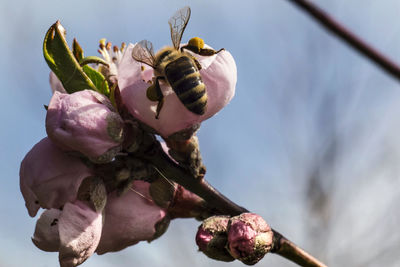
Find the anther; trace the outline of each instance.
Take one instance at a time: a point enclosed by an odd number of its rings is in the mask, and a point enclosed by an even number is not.
[[[101,39],[99,42],[99,46],[101,50],[103,50],[105,46],[106,40],[105,38]]]

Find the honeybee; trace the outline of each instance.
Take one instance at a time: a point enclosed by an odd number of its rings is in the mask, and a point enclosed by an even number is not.
[[[155,79],[153,84],[148,88],[146,93],[149,100],[158,102],[156,112],[156,119],[158,119],[162,107],[164,103],[164,97],[160,85],[160,80],[168,83],[186,108],[190,111],[198,115],[203,115],[207,107],[207,96],[205,84],[203,82],[199,71],[202,67],[193,55],[185,51],[185,49],[197,54],[204,56],[210,56],[219,53],[223,48],[217,51],[208,48],[204,48],[204,42],[201,38],[197,37],[190,39],[187,45],[180,47],[182,36],[190,18],[191,11],[189,7],[184,7],[176,12],[168,21],[170,27],[171,37],[173,47],[166,47],[154,54],[153,46],[151,42],[146,40],[142,40],[133,48],[132,57],[137,61],[151,66],[154,70]]]

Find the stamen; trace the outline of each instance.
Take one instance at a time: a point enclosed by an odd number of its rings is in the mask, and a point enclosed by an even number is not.
[[[118,50],[115,54],[117,61],[117,63],[121,61],[122,55],[122,53]]]
[[[106,40],[106,38],[104,38],[99,41],[99,45],[100,49],[102,49],[103,50],[105,46]]]
[[[153,200],[148,198],[141,193],[137,191],[132,188],[129,189],[143,198],[149,201],[150,202],[154,203]]]
[[[107,67],[113,74],[110,75],[117,75],[117,71],[118,65],[122,58],[122,52],[126,46],[125,42],[121,44],[121,49],[117,46],[113,46],[111,42],[106,42],[106,38],[104,38],[100,40],[100,49],[97,51],[102,55],[103,59],[110,65]]]
[[[176,185],[168,179],[165,175],[161,173],[162,172],[158,170],[158,168],[153,165],[151,166],[166,180],[169,184],[175,188]]]

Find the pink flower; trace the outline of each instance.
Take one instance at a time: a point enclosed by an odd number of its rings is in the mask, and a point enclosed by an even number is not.
[[[61,267],[73,267],[81,264],[94,253],[99,243],[102,230],[102,216],[101,211],[96,212],[84,202],[78,200],[72,203],[66,203],[62,211],[54,209],[46,210],[43,212],[37,222],[34,235],[32,239],[33,243],[39,248],[45,251],[59,251],[59,259]]]
[[[228,51],[223,51],[210,57],[206,57],[195,55],[202,67],[200,71],[202,79],[206,87],[208,98],[207,110],[204,115],[197,115],[189,111],[181,102],[168,84],[161,83],[161,89],[165,98],[165,102],[163,106],[158,120],[155,119],[157,102],[151,101],[146,97],[146,91],[150,84],[146,82],[151,79],[153,75],[153,70],[147,66],[145,71],[141,71],[142,64],[135,61],[131,56],[134,45],[130,44],[127,48],[121,60],[118,70],[118,82],[122,100],[132,115],[155,130],[164,137],[193,126],[211,117],[224,107],[234,97],[236,82],[236,67],[234,59]]]
[[[242,214],[231,218],[228,227],[228,242],[227,247],[231,255],[237,259],[248,265],[253,265],[263,258],[266,253],[270,251],[272,244],[273,234],[271,229],[261,216],[253,213],[244,213]]]
[[[150,184],[143,181],[134,181],[129,191],[120,197],[114,192],[108,195],[106,204],[106,192],[102,180],[92,175],[91,171],[78,158],[70,156],[65,152],[61,150],[48,138],[44,138],[32,148],[21,163],[20,179],[21,189],[30,215],[34,217],[40,207],[47,208],[38,219],[32,241],[39,248],[46,251],[58,251],[60,264],[63,267],[77,266],[83,262],[95,252],[102,254],[107,252],[120,250],[144,240],[150,241],[158,237],[166,231],[170,220],[166,211],[155,204],[149,192]]]
[[[155,205],[149,193],[149,183],[141,181],[134,181],[130,191],[121,196],[117,196],[115,192],[109,195],[107,199],[107,203],[102,216],[102,211],[95,212],[86,202],[78,200],[72,203],[66,203],[62,210],[56,209],[45,210],[38,219],[32,241],[39,248],[45,251],[59,251],[59,258],[61,266],[69,267],[79,265],[89,257],[96,251],[99,254],[110,252],[118,251],[142,241],[151,241],[158,237],[165,232],[169,223],[169,218],[164,210]]]
[[[89,90],[84,90],[70,94],[66,94],[55,92],[50,102],[47,113],[46,120],[46,130],[48,135],[52,141],[65,151],[78,151],[96,162],[106,162],[111,160],[120,149],[123,138],[123,124],[122,120],[108,99],[104,96],[96,92]]]
[[[118,251],[142,241],[151,241],[163,233],[168,225],[169,219],[166,215],[166,211],[155,204],[152,199],[149,193],[150,184],[143,181],[134,181],[130,190],[121,196],[117,196],[115,192],[110,194],[108,198],[105,210],[105,220],[103,228],[103,233],[98,247],[96,253],[101,254],[114,251]]]
[[[94,253],[100,239],[102,226],[102,207],[96,212],[92,204],[77,199],[78,193],[84,195],[85,191],[80,192],[83,184],[91,185],[83,181],[93,181],[91,172],[79,159],[68,155],[57,147],[49,138],[44,138],[30,150],[21,163],[20,176],[20,187],[30,216],[35,216],[40,207],[46,208],[38,220],[32,241],[39,248],[46,251],[59,251],[60,267],[70,267],[79,265]],[[105,194],[104,186],[103,191],[97,190],[97,192]]]
[[[60,150],[49,138],[44,138],[31,149],[22,161],[20,169],[20,188],[23,196],[30,216],[34,217],[40,207],[48,209],[62,207],[65,203],[75,201],[79,187],[83,179],[92,175],[90,169],[85,166],[79,158],[73,157]]]

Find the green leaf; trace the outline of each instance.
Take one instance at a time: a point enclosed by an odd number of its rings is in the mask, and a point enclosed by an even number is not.
[[[82,68],[85,73],[91,80],[95,85],[95,86],[97,89],[96,91],[105,95],[108,96],[110,95],[110,91],[109,88],[108,83],[103,75],[98,71],[87,65],[84,65]]]
[[[82,47],[80,45],[76,39],[75,37],[73,41],[73,47],[72,45],[73,50],[73,54],[75,57],[75,58],[78,62],[83,59],[84,56]]]
[[[65,31],[58,20],[56,23],[52,25],[46,34],[43,44],[43,51],[45,60],[50,68],[60,80],[68,93],[79,91],[86,89],[91,89],[96,90],[96,87],[89,77],[87,76],[69,48],[65,38]]]
[[[89,64],[100,64],[104,65],[108,67],[109,65],[105,60],[99,57],[95,56],[90,56],[82,58],[79,62],[79,64],[82,66]]]

